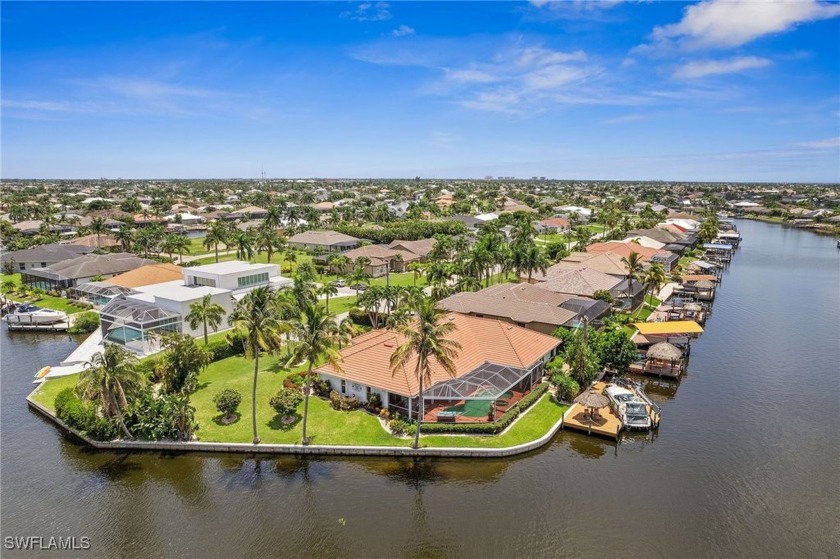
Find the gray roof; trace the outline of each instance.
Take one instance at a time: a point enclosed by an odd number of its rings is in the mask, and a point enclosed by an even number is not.
[[[557,293],[564,293],[592,297],[596,291],[603,290],[610,291],[623,281],[610,275],[587,268],[558,271],[557,275],[552,275],[547,281],[537,284],[539,288],[548,290]]]
[[[331,245],[358,242],[357,238],[331,230],[313,230],[296,234],[289,239],[289,243],[325,245]]]
[[[4,253],[0,257],[0,261],[6,262],[13,259],[17,262],[42,262],[55,263],[70,259],[93,252],[95,248],[80,245],[68,244],[64,245],[58,244],[46,244],[27,249]]]
[[[439,302],[440,307],[447,310],[467,314],[475,314],[493,317],[506,318],[521,324],[536,322],[558,326],[576,318],[577,313],[546,303],[521,301],[513,297],[502,294],[494,295],[488,295],[481,292],[466,292],[453,295]]]
[[[36,276],[59,280],[75,279],[124,273],[144,265],[156,263],[154,261],[142,258],[130,253],[113,253],[115,254],[99,255],[91,254],[56,263],[46,268],[29,270],[28,274]]]

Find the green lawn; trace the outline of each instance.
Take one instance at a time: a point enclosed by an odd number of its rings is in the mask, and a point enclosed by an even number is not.
[[[37,295],[22,293],[18,293],[17,291],[4,294],[10,299],[17,302],[30,302],[40,307],[64,312],[71,314],[88,310],[78,305],[73,300],[47,295]],[[4,274],[0,275],[0,283],[12,280],[19,289],[22,285],[20,272],[15,274]]]
[[[3,283],[7,281],[11,281],[15,283],[16,286],[22,286],[21,273],[16,273],[14,274],[0,274],[0,283]]]
[[[511,427],[501,435],[469,436],[458,436],[434,435],[421,437],[421,446],[436,447],[471,447],[494,448],[514,446],[537,439],[545,434],[562,416],[569,407],[555,402],[547,393]]]
[[[45,382],[41,383],[32,397],[37,402],[48,408],[49,410],[54,411],[54,401],[57,394],[65,388],[74,388],[79,378],[79,374],[70,375],[49,379]]]
[[[251,394],[254,362],[240,357],[233,357],[210,364],[199,376],[199,389],[191,396],[191,403],[196,409],[196,419],[200,427],[197,433],[199,440],[210,442],[239,442],[248,443],[252,442],[251,409]],[[313,444],[342,445],[410,446],[410,439],[393,437],[382,428],[377,418],[364,411],[340,412],[333,410],[328,402],[313,396],[310,400],[308,432]],[[447,447],[477,447],[496,448],[518,445],[541,437],[557,422],[567,408],[554,402],[547,394],[502,435],[491,436],[434,435],[420,437],[422,446]],[[263,443],[300,444],[303,403],[299,406],[297,421],[289,426],[284,426],[268,403],[271,396],[282,388],[282,379],[291,372],[283,367],[281,357],[261,356],[258,376],[257,399],[257,427]],[[223,424],[212,400],[215,395],[225,388],[237,389],[244,398],[238,409],[239,419],[228,426]],[[78,374],[48,380],[41,384],[33,395],[33,399],[54,411],[54,399],[62,389],[76,386]],[[304,370],[302,365],[292,371]]]
[[[550,243],[557,242],[562,242],[567,243],[571,241],[568,235],[564,234],[559,234],[555,233],[553,234],[545,234],[537,235],[536,240],[540,242]]]
[[[356,296],[348,296],[346,297],[331,297],[329,303],[329,311],[334,315],[338,315],[348,311],[356,304]],[[326,307],[325,300],[320,300],[319,304]]]

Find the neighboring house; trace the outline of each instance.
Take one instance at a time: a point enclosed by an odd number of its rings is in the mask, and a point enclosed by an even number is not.
[[[469,231],[475,232],[479,227],[486,222],[476,217],[465,215],[456,215],[444,218],[444,220],[449,221],[459,221],[463,223]]]
[[[279,266],[272,264],[254,264],[238,261],[232,261],[182,269],[183,275],[182,279],[134,287],[131,293],[114,298],[101,311],[101,326],[103,338],[107,341],[123,345],[139,353],[149,353],[159,349],[158,335],[178,332],[198,337],[203,335],[203,324],[192,329],[186,320],[191,305],[209,295],[212,302],[222,306],[224,313],[219,330],[229,329],[227,319],[236,301],[255,288],[263,286],[286,287],[292,284],[292,280],[281,276]]]
[[[388,246],[382,245],[367,245],[344,252],[343,255],[350,259],[344,273],[351,271],[355,265],[355,260],[362,257],[368,258],[370,262],[364,269],[371,277],[379,277],[390,272],[403,272],[408,264],[420,260],[419,256],[411,252],[389,248]]]
[[[456,326],[448,338],[460,344],[461,348],[453,358],[455,373],[453,378],[432,359],[431,383],[424,387],[424,421],[478,422],[491,420],[518,401],[543,379],[545,365],[555,354],[560,343],[559,339],[498,320],[451,313],[442,318]],[[405,341],[402,335],[393,330],[377,329],[356,337],[351,345],[341,350],[340,367],[324,364],[315,371],[337,391],[366,403],[374,393],[378,395],[383,407],[415,419],[419,408],[419,387],[415,373],[416,355],[394,374],[389,361],[397,347]]]
[[[642,303],[644,291],[643,284],[637,280],[632,281],[632,288],[627,280],[583,267],[575,269],[556,269],[543,281],[536,283],[537,287],[554,292],[593,298],[597,291],[608,291],[613,298],[615,306],[622,309],[631,309],[636,308]]]
[[[120,243],[110,234],[100,234],[98,240],[96,234],[92,234],[74,238],[65,241],[61,241],[61,244],[81,245],[95,249],[109,249],[119,247]]]
[[[193,225],[202,223],[204,220],[203,216],[193,214],[189,212],[182,212],[167,216],[166,215],[163,219],[167,221],[176,223],[180,221],[180,224],[185,225]]]
[[[95,248],[74,244],[46,244],[27,249],[3,253],[0,257],[0,262],[14,262],[15,272],[24,272],[28,270],[43,268],[93,252]]]
[[[60,262],[45,268],[30,269],[22,273],[22,282],[26,285],[43,289],[64,290],[98,279],[106,279],[154,262],[129,253],[115,253],[103,255],[89,254]]]
[[[131,288],[136,288],[161,283],[176,281],[183,278],[184,268],[170,263],[153,263],[110,278],[106,283],[120,287]]]
[[[342,252],[355,248],[359,246],[359,239],[335,231],[327,230],[313,230],[296,234],[289,239],[288,243],[291,247],[304,249],[314,251],[318,250],[328,252]]]
[[[418,256],[421,262],[425,262],[427,256],[433,249],[437,241],[433,238],[412,241],[396,240],[391,242],[388,246],[392,249],[399,250],[412,253]]]
[[[598,252],[594,253],[584,252],[573,252],[552,267],[557,270],[587,268],[620,278],[626,277],[627,272],[627,267],[623,262],[621,256],[612,252]]]
[[[571,226],[568,220],[564,218],[552,217],[534,223],[535,228],[538,233],[545,233],[549,234],[564,233],[571,230]]]
[[[250,206],[233,211],[226,216],[227,219],[240,219],[244,218],[251,219],[264,219],[268,213],[266,209],[255,206]]]

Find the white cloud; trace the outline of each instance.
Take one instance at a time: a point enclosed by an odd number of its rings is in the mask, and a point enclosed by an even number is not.
[[[837,137],[800,143],[799,142],[798,146],[814,149],[823,150],[835,150],[840,148],[840,136]]]
[[[707,76],[735,73],[750,69],[766,67],[772,64],[771,60],[764,58],[752,56],[744,56],[718,60],[709,60],[688,62],[677,69],[674,73],[674,77],[685,79],[695,79]]]
[[[396,37],[400,37],[415,34],[415,29],[407,25],[400,25],[397,29],[392,30],[392,35]]]
[[[523,50],[518,62],[519,66],[544,66],[544,65],[586,60],[586,55],[584,51],[580,50],[570,52],[554,51],[540,47],[530,47]]]
[[[341,13],[340,17],[360,22],[369,21],[383,21],[391,18],[388,2],[363,2],[358,4],[354,10],[349,10]]]
[[[499,77],[484,71],[468,68],[464,69],[445,69],[446,79],[456,82],[467,83],[490,83],[498,81]]]
[[[801,23],[831,18],[840,15],[840,5],[820,2],[813,0],[780,1],[730,0],[709,0],[685,8],[682,20],[677,23],[656,27],[652,34],[654,41],[660,43],[676,40],[688,48],[728,48],[737,47],[769,34],[784,32]]]

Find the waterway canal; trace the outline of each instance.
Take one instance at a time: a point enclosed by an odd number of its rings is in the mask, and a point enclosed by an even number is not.
[[[33,373],[44,364],[60,362],[76,344],[65,336],[2,333],[2,536],[88,536],[92,555],[104,557],[411,556],[527,557],[532,556],[595,557],[792,557],[837,556],[840,545],[840,370],[840,252],[831,238],[769,224],[739,220],[744,242],[724,276],[705,335],[693,345],[689,375],[679,384],[660,385],[651,392],[663,408],[662,427],[654,438],[634,437],[617,444],[568,432],[561,433],[547,449],[513,460],[474,461],[312,460],[231,455],[130,455],[94,453],[65,437],[24,404]]]

